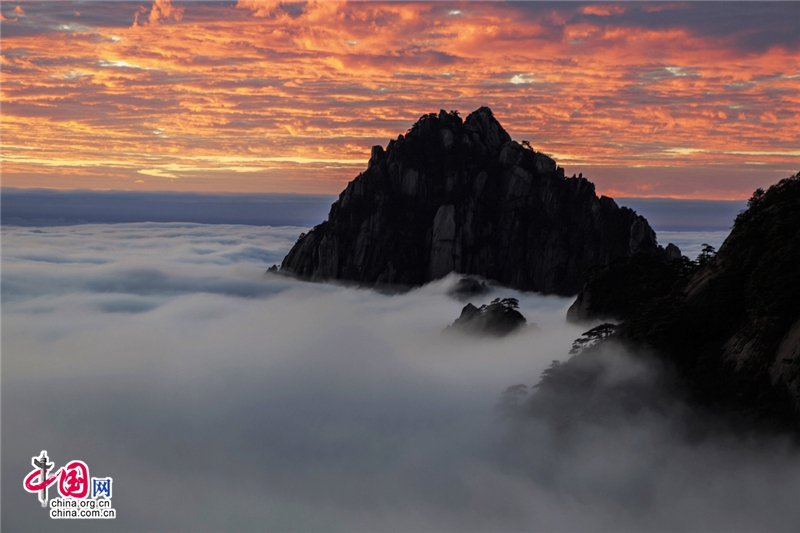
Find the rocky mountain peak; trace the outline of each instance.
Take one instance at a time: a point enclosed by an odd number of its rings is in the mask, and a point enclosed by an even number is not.
[[[491,110],[487,107],[482,107],[477,110],[468,116],[465,122],[465,128],[473,133],[473,142],[484,145],[488,151],[492,153],[498,152],[506,143],[511,141],[511,137],[503,128],[495,118]]]
[[[620,208],[611,198],[596,196],[593,184],[584,178],[567,178],[552,158],[512,139],[488,107],[481,107],[462,121],[457,112],[440,111],[422,116],[406,133],[389,142],[386,148],[374,146],[366,170],[349,183],[332,207],[328,219],[301,238],[282,263],[282,271],[313,280],[340,279],[362,283],[417,286],[452,272],[478,275],[518,289],[561,294],[577,294],[590,268],[636,252],[664,255],[647,221],[628,208]]]

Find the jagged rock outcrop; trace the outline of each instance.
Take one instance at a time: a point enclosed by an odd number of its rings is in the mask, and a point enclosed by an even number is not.
[[[452,325],[447,327],[445,331],[458,331],[471,335],[501,337],[518,330],[526,325],[526,319],[518,310],[518,301],[512,298],[498,299],[493,300],[490,304],[477,307],[470,302],[463,308],[461,314]]]
[[[731,232],[714,257],[699,269],[677,297],[671,314],[655,322],[653,314],[644,315],[629,325],[629,335],[656,341],[674,355],[682,351],[681,358],[698,377],[713,371],[723,383],[710,389],[716,395],[732,395],[754,412],[776,413],[786,404],[793,409],[796,421],[800,421],[800,273],[800,173],[764,190],[758,189],[749,202],[748,208],[737,217]],[[667,342],[655,331],[665,326],[673,327],[689,346],[677,346],[673,339]]]
[[[715,255],[710,254],[695,263],[677,262],[645,268],[647,261],[617,260],[591,279],[573,311],[615,315],[624,320],[619,329],[618,340],[651,348],[676,368],[696,399],[702,404],[740,415],[751,422],[781,427],[788,425],[800,429],[800,176],[799,172],[764,191],[759,189],[750,200],[747,209],[738,216],[730,234]]]
[[[455,112],[424,115],[407,133],[390,142],[386,149],[374,146],[367,170],[350,182],[332,206],[327,220],[299,239],[284,260],[280,271],[313,280],[347,280],[370,285],[418,286],[452,272],[477,275],[517,289],[573,296],[580,290],[591,267],[640,252],[666,257],[666,252],[657,245],[655,234],[645,219],[607,197],[597,197],[593,183],[581,177],[566,178],[553,159],[511,139],[487,107],[482,107],[463,120]]]

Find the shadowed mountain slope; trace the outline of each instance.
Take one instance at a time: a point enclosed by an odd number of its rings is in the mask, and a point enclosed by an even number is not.
[[[764,191],[757,190],[748,203],[748,208],[737,217],[732,231],[715,255],[710,251],[691,264],[684,259],[657,266],[639,256],[616,261],[592,275],[570,310],[570,319],[611,317],[624,320],[614,338],[634,346],[646,346],[675,368],[696,401],[703,405],[739,415],[749,424],[800,427],[800,176],[799,172]],[[572,365],[566,364],[558,372],[569,372]]]
[[[284,260],[280,271],[313,280],[347,280],[368,285],[418,286],[452,272],[477,275],[516,289],[566,295],[578,293],[590,268],[639,252],[666,257],[647,221],[628,208],[618,206],[612,198],[596,196],[594,185],[582,177],[567,178],[552,158],[533,150],[527,142],[515,143],[487,108],[483,106],[463,120],[454,112],[425,115],[405,134],[390,142],[385,150],[380,146],[373,147],[367,170],[351,181],[332,206],[327,220],[302,236]]]

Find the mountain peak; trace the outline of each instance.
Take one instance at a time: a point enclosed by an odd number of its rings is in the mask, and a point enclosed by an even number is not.
[[[511,137],[505,130],[497,120],[490,108],[484,106],[473,112],[466,119],[465,124],[467,128],[476,128],[485,145],[492,150],[498,150],[507,142],[511,141]]]
[[[570,295],[579,292],[589,268],[638,252],[664,255],[647,221],[608,198],[597,198],[593,184],[582,178],[566,178],[554,160],[512,140],[488,107],[480,107],[463,121],[455,111],[424,114],[407,132],[383,147],[373,147],[367,170],[350,182],[331,208],[328,219],[301,238],[283,261],[282,271],[315,280],[334,279],[350,280],[365,284],[420,285],[454,272],[481,276],[518,289]]]
[[[512,141],[510,136],[495,117],[492,111],[489,107],[484,106],[469,114],[463,122],[457,111],[447,112],[443,109],[436,113],[430,113],[422,116],[412,126],[405,135],[400,136],[387,147],[387,152],[403,141],[421,141],[427,143],[442,144],[445,149],[451,149],[456,143],[466,146],[470,149],[476,149],[480,155],[492,154],[496,156],[504,144]],[[413,150],[419,150],[418,146],[414,146]]]

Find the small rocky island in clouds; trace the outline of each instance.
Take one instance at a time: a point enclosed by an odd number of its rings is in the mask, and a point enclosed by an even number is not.
[[[454,272],[478,277],[519,290],[578,297],[566,317],[572,322],[614,320],[578,340],[571,360],[546,370],[536,393],[519,406],[530,417],[542,412],[579,419],[571,414],[661,408],[665,396],[687,397],[738,425],[800,428],[800,173],[764,191],[756,192],[717,255],[709,246],[696,262],[682,256],[677,246],[660,247],[646,219],[610,198],[596,195],[594,185],[582,177],[568,178],[552,158],[510,138],[489,109],[483,106],[463,120],[454,112],[425,115],[407,132],[383,147],[373,147],[367,170],[350,182],[330,209],[328,219],[301,237],[283,261],[280,272],[315,281],[340,280],[375,287],[414,287]],[[617,343],[629,351],[652,354],[667,371],[659,373],[659,389],[635,383],[605,390],[602,386],[609,343]],[[499,301],[479,308],[468,304],[450,329],[501,336],[525,324],[524,316]],[[523,386],[511,387],[517,399]]]
[[[284,260],[280,271],[313,280],[345,280],[367,285],[418,286],[453,272],[479,276],[515,289],[562,295],[578,294],[591,268],[641,252],[666,260],[681,257],[677,247],[661,248],[649,223],[629,208],[619,206],[610,198],[596,195],[594,185],[582,177],[568,178],[552,158],[533,149],[527,142],[514,142],[487,107],[481,107],[462,121],[456,112],[425,115],[405,134],[389,142],[385,150],[380,146],[373,147],[367,170],[351,181],[332,206],[327,220],[300,238]]]

